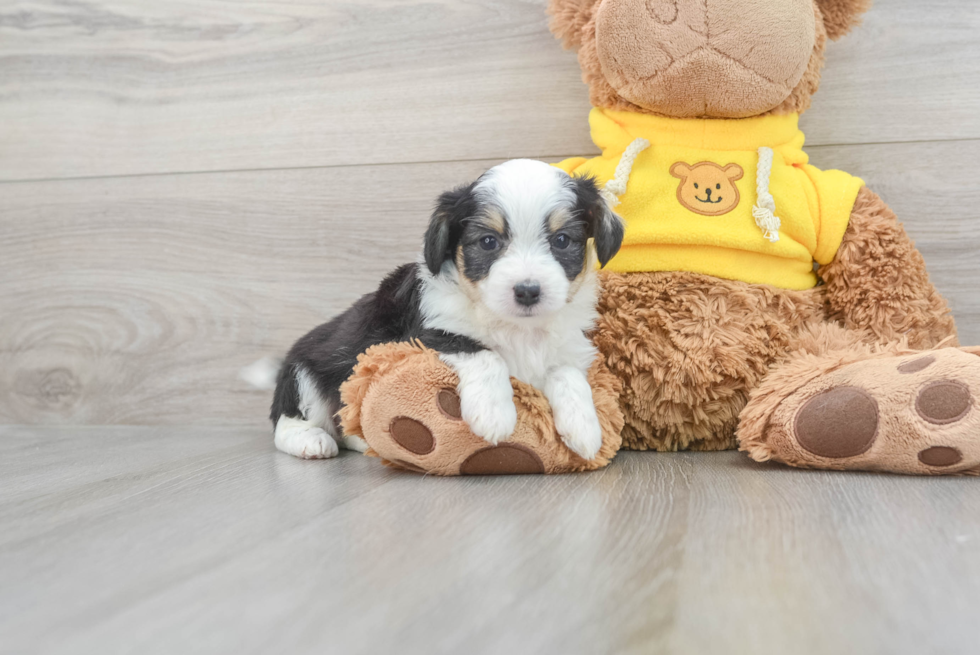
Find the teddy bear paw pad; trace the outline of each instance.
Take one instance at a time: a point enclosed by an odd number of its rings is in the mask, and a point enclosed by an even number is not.
[[[767,440],[772,459],[796,466],[814,468],[872,470],[917,474],[972,473],[980,466],[980,410],[976,407],[980,392],[980,356],[954,347],[924,354],[893,357],[876,357],[853,363],[819,376],[781,402],[770,418]]]
[[[441,389],[437,395],[437,404],[441,412],[448,418],[455,420],[462,420],[461,400],[457,392],[451,389]]]
[[[795,432],[797,440],[804,449],[815,455],[832,458],[852,457],[866,452],[872,445],[877,435],[879,422],[878,405],[872,396],[860,388],[843,386],[836,387],[812,397],[805,403],[796,417]]]
[[[956,422],[965,417],[972,405],[972,394],[967,386],[957,381],[949,380],[931,382],[918,393],[915,404],[916,411],[925,421],[938,425],[943,425]]]
[[[435,447],[435,440],[430,430],[422,423],[412,418],[400,415],[392,420],[389,428],[389,432],[393,440],[400,446],[417,455],[424,455],[432,452]]]
[[[962,454],[958,449],[944,446],[934,446],[921,451],[918,456],[919,460],[924,464],[928,466],[939,467],[951,466],[959,463],[963,458]]]
[[[502,444],[481,449],[468,456],[460,466],[460,475],[502,475],[541,474],[545,472],[544,464],[539,456],[528,447],[515,444]]]

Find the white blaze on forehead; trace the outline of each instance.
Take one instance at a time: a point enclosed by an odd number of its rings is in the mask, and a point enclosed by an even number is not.
[[[574,205],[575,195],[566,184],[568,177],[563,171],[540,161],[520,159],[506,162],[489,170],[476,187],[476,193],[482,201],[495,205],[502,211],[515,240],[533,239],[540,236],[544,231],[547,219],[557,209]]]

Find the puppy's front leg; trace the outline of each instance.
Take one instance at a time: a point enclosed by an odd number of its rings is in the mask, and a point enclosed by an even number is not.
[[[516,426],[517,413],[513,398],[513,390],[507,365],[500,356],[488,349],[473,353],[442,354],[440,358],[456,372],[460,380],[458,388],[462,417],[474,433],[494,445],[512,435]]]
[[[574,452],[585,459],[589,460],[595,457],[602,445],[602,435],[601,428],[596,412],[591,389],[586,376],[582,371],[572,366],[561,366],[549,372],[543,391],[551,406],[556,428],[564,443]]]

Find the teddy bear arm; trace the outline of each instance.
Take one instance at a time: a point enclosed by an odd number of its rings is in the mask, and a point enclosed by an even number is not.
[[[869,331],[881,344],[907,338],[909,347],[920,349],[931,348],[952,337],[945,345],[955,345],[956,328],[947,303],[930,281],[923,257],[886,203],[866,186],[859,193],[840,247],[833,261],[818,270],[826,285],[826,295],[831,318],[840,321],[848,328]]]

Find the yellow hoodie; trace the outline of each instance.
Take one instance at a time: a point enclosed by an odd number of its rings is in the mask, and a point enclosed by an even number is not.
[[[813,263],[830,264],[839,248],[862,180],[837,170],[823,171],[809,165],[797,114],[744,119],[675,119],[595,108],[590,115],[592,138],[604,153],[592,159],[572,158],[555,165],[573,175],[592,175],[613,194],[621,201],[615,209],[628,223],[622,249],[606,267],[619,272],[660,271],[686,271],[790,289],[809,289],[817,284]],[[636,152],[631,171],[629,160]]]

